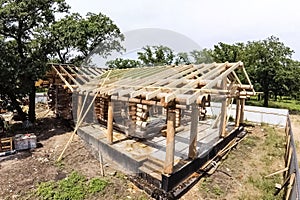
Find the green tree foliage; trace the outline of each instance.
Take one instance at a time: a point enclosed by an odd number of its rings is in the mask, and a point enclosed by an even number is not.
[[[175,56],[173,51],[169,47],[163,46],[147,46],[143,48],[143,52],[138,52],[138,59],[141,60],[143,65],[146,66],[152,66],[165,65],[169,65],[173,63]]]
[[[140,62],[136,60],[128,59],[116,58],[118,59],[112,60],[107,62],[106,65],[110,68],[122,69],[127,68],[134,68],[142,66]]]
[[[190,52],[191,56],[193,59],[193,63],[195,64],[208,63],[212,63],[214,61],[212,55],[212,50],[207,49],[204,49],[200,50],[192,50],[194,51]]]
[[[119,29],[113,22],[110,18],[100,13],[98,14],[88,13],[85,18],[81,17],[78,13],[73,13],[52,24],[45,32],[45,35],[50,35],[49,41],[54,49],[53,55],[58,58],[61,63],[71,62],[74,63],[79,63],[88,57],[88,56],[91,51],[102,56],[107,56],[113,50],[120,51],[123,49],[120,43],[124,38]]]
[[[293,51],[283,43],[279,41],[279,38],[272,36],[264,40],[249,42],[247,44],[245,52],[245,62],[247,62],[246,66],[248,66],[250,76],[260,85],[260,89],[264,92],[264,106],[268,108],[268,103],[271,91],[276,97],[279,92],[283,92],[285,87],[287,88],[290,86],[284,85],[285,81],[281,82],[280,80],[289,79],[286,72],[291,69],[290,66],[292,62],[291,58]]]
[[[297,82],[299,73],[299,69],[291,58],[293,51],[283,43],[276,37],[272,36],[266,39],[257,41],[250,41],[246,44],[242,43],[231,44],[220,43],[215,45],[211,55],[216,62],[232,62],[243,61],[252,82],[256,90],[264,92],[264,106],[268,107],[268,104],[270,93],[274,94],[275,98],[279,95],[289,95],[298,89]]]
[[[191,64],[190,57],[189,59],[189,54],[185,52],[181,52],[177,54],[175,60],[175,65],[180,65],[184,64],[182,65],[187,64]]]
[[[9,97],[15,105],[22,117],[24,117],[24,115],[21,111],[17,101],[18,95],[24,95],[29,93],[30,105],[29,116],[31,121],[34,121],[35,109],[34,111],[35,88],[34,84],[38,77],[42,76],[45,71],[45,64],[47,61],[47,54],[52,52],[41,35],[40,30],[50,25],[55,19],[55,13],[67,11],[68,7],[64,1],[60,0],[29,0],[25,1],[1,0],[0,19],[1,55],[0,66],[0,70],[5,73],[1,73],[1,91],[9,96]]]
[[[0,0],[1,5],[0,12],[0,92],[9,97],[22,118],[24,119],[25,115],[22,111],[17,100],[21,97],[29,94],[29,120],[33,122],[35,118],[35,81],[43,77],[46,71],[46,63],[51,59],[58,58],[60,62],[78,62],[86,59],[90,52],[93,51],[103,56],[108,55],[111,50],[121,50],[120,40],[122,40],[123,36],[117,26],[106,16],[102,14],[94,14],[90,13],[84,18],[77,14],[69,14],[57,22],[54,16],[58,13],[67,14],[69,7],[64,0],[28,0],[24,1],[4,0]]]

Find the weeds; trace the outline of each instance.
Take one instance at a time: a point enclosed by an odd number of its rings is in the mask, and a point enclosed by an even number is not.
[[[57,182],[50,181],[48,182],[40,183],[36,191],[36,194],[38,198],[45,200],[68,200],[66,199],[79,200],[83,199],[89,194],[94,194],[99,192],[105,189],[105,187],[108,185],[108,181],[97,178],[94,178],[89,181],[82,175],[77,172],[72,172],[68,177],[64,179]]]

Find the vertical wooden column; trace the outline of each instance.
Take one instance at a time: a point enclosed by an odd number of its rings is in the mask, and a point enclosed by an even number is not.
[[[166,156],[164,166],[164,173],[167,174],[171,174],[173,171],[174,160],[175,144],[175,123],[176,113],[174,109],[168,109],[167,122],[167,132],[166,151]]]
[[[241,109],[240,106],[241,108],[240,103],[240,99],[238,98],[236,98],[236,112],[235,123],[235,127],[239,127],[240,121]]]
[[[196,150],[197,145],[197,141],[198,125],[199,111],[198,107],[196,103],[193,103],[192,105],[191,122],[190,136],[189,151],[188,157],[192,159],[195,159],[197,155],[197,148]]]
[[[113,105],[111,99],[109,99],[108,108],[108,113],[107,128],[107,139],[109,144],[112,144],[113,142]]]
[[[82,99],[83,99],[81,94],[78,92],[77,95],[77,114],[76,119],[77,123],[78,123],[81,117],[80,115],[79,117],[82,107],[82,103],[83,103]]]
[[[240,111],[241,109],[240,113],[241,111],[240,118],[240,123],[244,123],[244,112],[245,102],[245,98],[241,98],[240,101],[241,106]]]
[[[219,133],[220,137],[225,137],[226,135],[226,126],[227,110],[227,98],[225,97],[223,101],[222,99],[221,115],[220,120]],[[222,89],[225,90],[227,89],[227,77],[225,77],[222,81]]]

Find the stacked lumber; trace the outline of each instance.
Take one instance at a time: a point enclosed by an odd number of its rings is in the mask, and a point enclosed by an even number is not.
[[[147,120],[149,116],[149,108],[151,108],[147,105],[143,104],[137,104],[136,117],[136,125],[140,128],[142,128],[140,129],[146,128],[147,124],[148,124]]]
[[[97,97],[96,97],[95,101],[94,105],[95,103],[95,113],[97,117],[98,121],[107,121],[108,107],[108,98],[103,97],[99,96]]]
[[[48,95],[50,100],[48,103],[49,106],[54,112],[57,116],[68,120],[72,120],[73,119],[72,112],[72,93],[67,89],[60,85],[53,85],[49,88]]]
[[[178,109],[175,109],[176,116],[175,114],[176,117],[175,118],[175,125],[176,129],[178,127],[180,127],[181,121],[181,109],[177,108]]]

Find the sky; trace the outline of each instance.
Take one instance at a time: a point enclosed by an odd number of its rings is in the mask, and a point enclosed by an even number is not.
[[[279,37],[280,41],[295,51],[293,58],[300,60],[300,0],[205,0],[113,0],[66,0],[71,7],[71,12],[77,12],[84,16],[89,12],[98,13],[100,12],[106,15],[124,32],[144,28],[155,28],[166,29],[177,32],[186,36],[194,41],[203,48],[211,48],[219,42],[231,44],[238,42],[244,42],[256,40],[262,40],[272,35]]]

